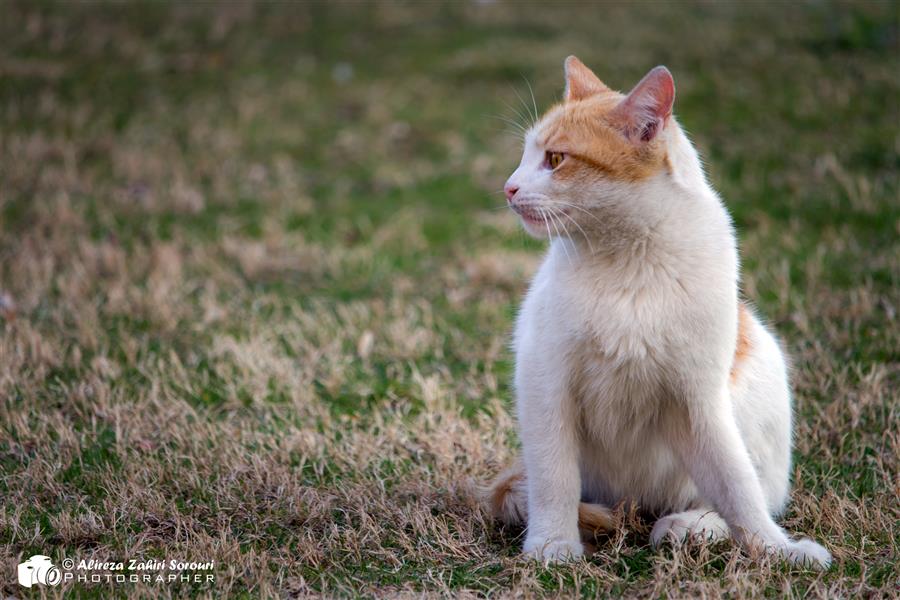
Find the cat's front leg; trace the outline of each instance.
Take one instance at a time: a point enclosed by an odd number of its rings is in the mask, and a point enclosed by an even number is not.
[[[679,454],[701,494],[726,521],[735,539],[743,546],[752,551],[762,550],[778,554],[794,563],[819,568],[827,568],[832,558],[824,547],[810,540],[792,540],[774,521],[768,512],[762,487],[734,418],[727,385],[703,394],[703,386],[697,386],[693,393],[688,393],[687,421],[673,428],[672,436]]]
[[[541,385],[536,385],[530,389],[519,388],[519,416],[528,486],[528,513],[527,534],[523,550],[526,555],[546,562],[573,559],[581,556],[583,552],[578,526],[578,511],[581,489],[575,421],[570,400],[567,394]]]

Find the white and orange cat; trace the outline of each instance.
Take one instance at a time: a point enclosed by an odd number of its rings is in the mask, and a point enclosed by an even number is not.
[[[774,336],[738,298],[739,269],[735,235],[728,212],[706,179],[698,155],[672,115],[675,92],[672,76],[665,67],[653,68],[627,96],[611,90],[574,56],[565,62],[566,86],[564,101],[552,108],[526,133],[522,161],[505,185],[507,200],[531,235],[551,238],[549,250],[523,302],[515,330],[515,384],[523,458],[494,481],[490,496],[496,515],[509,523],[528,519],[524,553],[545,560],[571,559],[584,553],[578,524],[604,527],[612,523],[607,507],[630,501],[657,518],[651,534],[652,543],[698,535],[714,539],[731,536],[747,550],[777,553],[795,563],[827,568],[831,557],[825,548],[809,539],[793,540],[773,521],[788,501],[792,438],[791,398],[784,355]]]

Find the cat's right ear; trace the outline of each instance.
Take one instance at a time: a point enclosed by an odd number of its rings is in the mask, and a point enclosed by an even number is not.
[[[570,55],[565,61],[565,69],[566,87],[564,98],[565,102],[579,100],[603,92],[610,90],[597,76],[574,55]]]
[[[609,119],[619,127],[626,136],[636,142],[650,142],[664,129],[672,112],[675,95],[674,81],[668,69],[663,66],[657,66],[647,74],[610,114]]]

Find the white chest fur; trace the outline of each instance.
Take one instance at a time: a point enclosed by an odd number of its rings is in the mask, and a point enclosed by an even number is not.
[[[695,492],[687,474],[663,440],[659,427],[673,391],[668,377],[673,367],[669,354],[671,344],[678,343],[672,308],[668,305],[679,301],[675,296],[683,292],[675,282],[638,281],[613,268],[595,268],[591,277],[578,270],[574,246],[563,250],[558,239],[542,267],[523,306],[516,335],[516,347],[520,367],[518,383],[549,390],[563,388],[574,409],[579,435],[579,464],[582,472],[583,496],[595,502],[612,504],[631,499],[650,511],[665,506],[684,505]]]

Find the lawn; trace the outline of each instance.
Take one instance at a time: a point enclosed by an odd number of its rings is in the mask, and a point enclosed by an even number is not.
[[[496,595],[807,597],[896,597],[900,592],[900,400],[900,9],[896,2],[536,4],[490,2],[342,4],[58,4],[5,2],[0,15],[0,359],[0,596],[57,597]],[[648,543],[649,524],[625,513],[620,531],[596,541],[596,554],[580,563],[546,568],[518,559],[523,531],[500,528],[479,505],[478,489],[517,453],[508,344],[512,318],[544,247],[524,236],[498,191],[519,160],[518,113],[551,105],[562,93],[562,61],[575,53],[614,88],[630,88],[652,65],[667,64],[677,81],[676,114],[702,153],[711,179],[732,212],[741,243],[743,293],[778,330],[792,358],[796,405],[794,488],[784,527],[826,544],[836,561],[825,574],[750,559],[729,542],[654,550]],[[214,561],[215,582],[66,583],[56,588],[19,588],[15,566],[34,553],[54,559]]]

